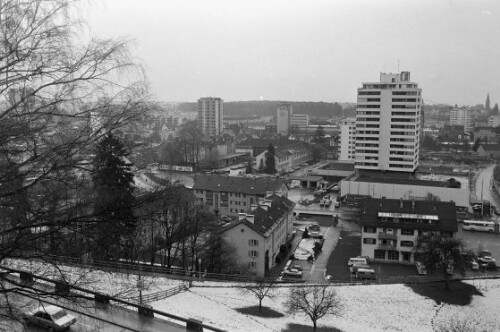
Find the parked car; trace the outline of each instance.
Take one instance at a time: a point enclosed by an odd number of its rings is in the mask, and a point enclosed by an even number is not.
[[[496,260],[492,257],[491,252],[487,250],[482,250],[484,251],[480,251],[477,260],[478,264],[482,267],[487,268],[496,268]]]
[[[350,267],[354,265],[359,265],[363,264],[364,265],[368,265],[368,262],[366,258],[360,257],[353,257],[355,258],[350,258],[347,264]]]
[[[326,207],[330,207],[331,203],[331,200],[327,199],[326,201],[325,199],[325,205]]]
[[[301,265],[295,264],[296,265],[292,265],[287,268],[290,269],[296,269],[300,271],[303,271],[303,267]]]
[[[330,194],[326,194],[328,195],[323,196],[323,198],[326,202],[326,200],[330,200]]]
[[[356,278],[359,279],[368,279],[375,280],[376,278],[376,274],[374,270],[372,269],[358,269],[358,271],[356,273]]]
[[[325,204],[325,200],[323,199],[322,198],[319,202],[319,206],[324,206]]]
[[[350,273],[355,274],[356,274],[359,269],[370,269],[370,265],[360,264],[358,265],[351,265],[353,266],[349,267]]]
[[[418,262],[418,260],[415,264],[417,270],[417,274],[420,275],[427,275],[427,272],[425,266],[422,262]]]
[[[479,266],[478,262],[474,259],[471,259],[467,264],[470,269],[473,270],[479,270]]]
[[[284,275],[289,276],[294,276],[301,277],[303,273],[302,271],[295,268],[291,268],[284,271]]]
[[[339,208],[340,206],[340,201],[338,200],[336,200],[334,204],[335,209],[336,208]]]
[[[69,328],[72,325],[76,323],[76,318],[68,313],[63,309],[59,307],[52,305],[48,305],[46,306],[42,306],[34,310],[28,312],[23,315],[26,323],[36,325],[47,329],[51,331],[62,331]]]

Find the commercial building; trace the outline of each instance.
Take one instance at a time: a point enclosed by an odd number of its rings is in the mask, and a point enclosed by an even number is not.
[[[421,90],[416,82],[410,82],[410,72],[394,73],[380,73],[380,82],[365,82],[358,90],[356,118],[356,136],[355,165],[356,169],[404,172],[414,172],[418,166],[419,146],[421,131],[421,121],[422,103]]]
[[[362,230],[361,249],[361,255],[370,257],[374,261],[402,263],[413,263],[418,260],[417,243],[421,236],[440,235],[446,237],[455,237],[458,230],[455,204],[451,202],[427,201],[392,199],[376,199],[370,198],[363,203],[361,223]]]
[[[278,194],[286,197],[288,190],[284,180],[272,178],[240,177],[236,177],[224,175],[217,175],[213,174],[209,175],[202,174],[197,176],[194,182],[193,189],[195,195],[199,203],[206,206],[210,210],[219,215],[237,216],[239,212],[242,213],[249,209],[252,204],[256,204],[260,198],[263,198],[270,194]]]
[[[462,125],[464,128],[464,132],[468,134],[470,134],[473,129],[473,125],[472,112],[470,109],[454,109],[450,111],[450,125]]]
[[[276,123],[277,129],[276,128],[277,132],[278,135],[287,136],[290,134],[290,124],[292,113],[293,112],[291,104],[287,103],[282,103],[277,109]]]
[[[304,126],[308,126],[309,124],[309,116],[306,114],[292,114],[290,118],[290,125],[292,129],[295,125],[295,127]]]
[[[351,160],[355,160],[355,152],[356,122],[356,118],[349,118],[343,119],[340,123],[340,155],[339,160],[346,161]]]
[[[286,197],[279,195],[269,195],[250,206],[248,211],[238,214],[238,219],[224,226],[221,232],[222,237],[233,247],[238,258],[239,265],[244,269],[243,273],[247,272],[260,277],[265,276],[270,269],[279,262],[280,247],[288,242],[293,237],[293,209],[295,204]]]
[[[223,100],[220,98],[206,97],[198,99],[198,119],[200,123],[203,134],[209,136],[220,135],[223,130]]]

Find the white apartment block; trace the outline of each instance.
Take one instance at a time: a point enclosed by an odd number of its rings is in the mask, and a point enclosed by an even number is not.
[[[450,111],[450,125],[463,125],[464,127],[464,132],[467,133],[471,133],[473,129],[472,112],[470,109],[454,109]]]
[[[414,172],[418,165],[419,147],[422,106],[421,90],[416,82],[410,82],[410,72],[394,73],[380,73],[380,82],[365,82],[358,91],[356,118],[356,134],[355,165],[356,169],[408,172]]]
[[[277,134],[285,136],[289,136],[290,126],[290,122],[292,114],[292,108],[291,104],[285,103],[283,103],[278,107],[277,112],[276,121],[277,129]]]
[[[343,119],[340,123],[340,155],[339,160],[355,160],[355,147],[356,125],[356,118],[349,118]]]
[[[198,119],[200,123],[203,134],[209,136],[220,135],[223,130],[223,100],[219,98],[206,97],[198,99]]]
[[[290,118],[290,126],[308,126],[309,124],[309,116],[306,114],[292,114]]]

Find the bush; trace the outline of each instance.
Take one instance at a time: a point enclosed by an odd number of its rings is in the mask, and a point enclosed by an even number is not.
[[[308,229],[306,228],[302,235],[302,238],[309,238]]]

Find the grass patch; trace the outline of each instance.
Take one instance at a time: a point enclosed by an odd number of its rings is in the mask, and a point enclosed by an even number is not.
[[[236,311],[243,314],[255,316],[265,318],[279,318],[284,317],[284,314],[264,306],[262,307],[262,311],[259,311],[259,306],[251,306],[247,307],[237,308]]]
[[[416,293],[434,300],[437,304],[446,303],[448,304],[465,306],[470,304],[473,296],[475,295],[484,296],[475,286],[459,281],[450,281],[450,290],[446,290],[444,282],[416,284],[405,285],[410,288]]]
[[[283,332],[306,332],[311,331],[311,332],[315,331],[313,329],[312,323],[311,321],[311,325],[297,324],[289,323],[286,328],[281,330]],[[334,327],[321,327],[317,326],[316,332],[341,332],[343,331]]]

